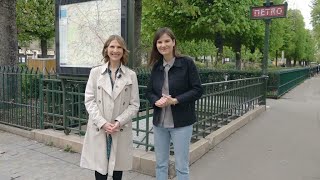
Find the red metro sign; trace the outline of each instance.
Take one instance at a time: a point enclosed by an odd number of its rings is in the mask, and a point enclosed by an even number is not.
[[[279,5],[266,6],[256,7],[251,7],[251,19],[263,19],[280,18],[285,18],[287,14],[287,3]]]

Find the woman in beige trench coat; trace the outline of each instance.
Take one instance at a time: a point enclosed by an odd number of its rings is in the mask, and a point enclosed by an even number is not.
[[[103,53],[105,64],[92,69],[90,73],[85,92],[85,105],[89,115],[89,119],[87,125],[87,130],[85,135],[81,157],[80,166],[89,169],[94,170],[96,179],[107,179],[107,177],[113,177],[114,180],[122,178],[122,171],[131,169],[133,156],[132,131],[132,119],[139,110],[139,98],[138,85],[136,73],[124,65],[127,63],[128,53],[124,40],[119,35],[111,35],[104,45]]]

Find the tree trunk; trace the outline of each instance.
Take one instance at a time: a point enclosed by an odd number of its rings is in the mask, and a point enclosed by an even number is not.
[[[223,38],[221,34],[222,33],[217,33],[215,37],[215,45],[218,49],[217,54],[217,58],[215,63],[215,67],[219,61],[222,62],[223,56]]]
[[[240,40],[236,40],[234,48],[235,49],[236,57],[236,68],[237,70],[241,70],[241,42]]]
[[[213,66],[215,62],[214,63],[214,59],[215,59],[216,62],[216,58],[214,58],[214,56],[211,55],[210,58],[211,56],[211,62],[212,66]]]
[[[18,63],[18,43],[17,38],[16,15],[16,0],[0,0],[0,66],[11,66],[10,69]],[[16,92],[18,88],[17,87],[17,78],[14,74],[8,75],[8,74],[1,77],[0,80],[0,95],[0,100],[4,100],[5,98],[11,101],[14,101],[14,97],[19,97]],[[8,68],[6,68],[6,72],[10,72]],[[4,104],[0,103],[0,108]]]
[[[42,58],[47,58],[48,57],[47,52],[47,40],[41,40],[40,45],[41,43],[41,54],[42,52],[41,57]]]
[[[18,44],[17,37],[16,16],[16,0],[1,0],[0,3],[0,43],[1,41],[0,48],[0,66],[6,65],[13,66],[17,64],[18,62]]]
[[[142,56],[142,51],[140,39],[141,39],[141,28],[142,10],[142,0],[135,0],[135,22],[134,28],[135,26],[134,33],[135,48],[134,51],[134,67],[138,67],[141,66]]]
[[[289,67],[291,67],[291,58],[287,58],[286,62],[286,66]]]
[[[278,50],[276,50],[276,64],[275,64],[277,68],[278,64]]]

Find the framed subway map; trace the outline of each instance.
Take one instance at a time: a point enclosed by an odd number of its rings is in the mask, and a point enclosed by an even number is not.
[[[68,74],[72,75],[83,74],[88,74],[92,66],[93,67],[103,63],[102,51],[104,43],[109,36],[113,34],[121,35],[126,41],[127,37],[127,29],[126,25],[127,17],[127,0],[58,0],[56,3],[56,38],[57,72],[60,74]]]

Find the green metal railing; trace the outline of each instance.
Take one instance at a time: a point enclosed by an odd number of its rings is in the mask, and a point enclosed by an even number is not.
[[[0,121],[1,123],[29,130],[39,128],[40,113],[40,109],[39,107],[40,101],[39,97],[40,93],[40,80],[44,76],[37,70],[25,68],[11,67],[5,66],[7,67],[0,67]]]
[[[51,129],[64,131],[65,134],[76,134],[81,136],[85,134],[87,121],[88,119],[88,114],[85,108],[84,101],[84,95],[85,87],[87,80],[65,79],[58,79],[54,78],[52,79],[42,79],[43,87],[41,96],[43,99],[41,106],[42,108],[42,114],[41,123],[40,127],[44,129]],[[137,138],[133,142],[139,147],[143,146],[147,149],[153,146],[148,143],[150,141],[149,138],[152,133],[149,131],[149,127],[152,120],[151,116],[151,112],[148,101],[143,99],[144,94],[142,94],[146,88],[142,86],[138,89],[140,89],[140,94],[141,100],[140,105],[140,109],[136,116],[133,120],[133,130],[135,133]]]
[[[251,71],[231,70],[219,70],[208,68],[200,68],[199,70],[198,68],[200,78],[202,83],[206,83],[217,82],[228,80],[233,80],[247,78],[255,77],[259,77],[263,74],[259,71]],[[150,69],[146,68],[138,68],[134,70],[137,72],[138,80],[139,84],[142,85],[146,86],[149,81],[150,73],[151,73]]]
[[[194,124],[192,140],[196,141],[204,137],[219,128],[227,124],[231,121],[260,105],[265,104],[266,98],[266,89],[267,77],[259,77],[257,78],[251,78],[245,79],[211,83],[203,84],[204,94],[196,103],[197,122]],[[136,118],[133,119],[134,142],[137,146],[138,149],[142,145],[146,151],[153,150],[153,134],[152,115],[153,111],[147,100],[141,98],[141,103],[139,112]],[[144,86],[140,86],[140,91],[144,91],[146,87]]]
[[[266,78],[252,78],[246,79],[203,84],[205,92],[201,99],[196,102],[196,108],[198,120],[194,127],[194,131],[193,140],[198,139],[226,124],[232,120],[242,115],[256,106],[265,102],[265,98],[264,94]],[[73,134],[84,135],[88,116],[84,106],[84,90],[86,81],[51,79],[43,79],[43,124],[41,127],[54,129],[63,131],[67,134],[71,133]],[[153,111],[148,102],[144,97],[145,86],[139,86],[141,100],[138,114],[133,120],[134,142],[137,148],[141,148],[148,150],[153,148],[152,113]]]
[[[147,99],[140,99],[140,107],[139,112],[138,112],[136,117],[134,118],[132,123],[133,127],[132,126],[134,133],[134,139],[133,141],[135,145],[136,143],[136,148],[140,148],[141,146],[147,151],[154,148],[153,143],[149,143],[153,141],[152,121],[153,111]],[[138,89],[142,90],[146,88],[142,86]]]
[[[52,129],[64,131],[65,134],[76,134],[82,137],[85,133],[88,115],[84,105],[84,94],[87,78],[71,78],[59,77],[50,74],[45,76],[37,70],[22,68],[0,67],[0,123],[9,125],[29,130],[34,129]],[[265,104],[267,80],[267,76],[208,83],[203,84],[204,94],[196,103],[196,111],[198,120],[195,124],[192,138],[194,142],[226,124],[257,106]],[[134,142],[137,148],[141,148],[148,150],[153,149],[152,113],[154,111],[144,96],[146,88],[145,86],[139,86],[140,98],[141,99],[139,112],[133,120]],[[268,93],[270,97],[270,91],[276,91],[276,93],[282,94],[295,86],[311,75],[316,73],[320,70],[313,68],[303,68],[277,72],[269,72]],[[229,79],[245,76],[245,74],[235,74],[222,72],[217,78],[225,78],[226,74]],[[138,74],[142,81],[147,81],[149,77],[148,71],[140,70]],[[213,73],[202,70],[202,76],[208,79],[214,79],[217,72]],[[253,76],[250,72],[248,76]]]
[[[313,76],[320,73],[320,65],[318,65],[310,67],[310,76]]]
[[[250,78],[238,80],[234,80],[221,82],[207,83],[203,85],[205,91],[203,96],[196,102],[196,109],[198,120],[194,125],[193,137],[194,141],[204,137],[213,131],[227,124],[231,121],[241,116],[247,112],[251,110],[260,105],[265,104],[265,89],[267,78],[261,77],[256,78]]]
[[[269,73],[269,78],[267,92],[267,97],[274,98],[278,98],[280,97],[290,90],[298,85],[306,79],[310,77],[312,73],[311,68],[307,67],[309,68],[301,68],[284,70],[272,72]]]
[[[64,130],[65,134],[69,134],[72,130],[73,133],[81,135],[85,133],[86,124],[88,115],[84,105],[84,92],[87,80],[60,79],[43,79],[42,82],[43,83],[42,96],[43,100],[41,105],[43,109],[41,125],[42,128],[51,128],[57,130]]]

